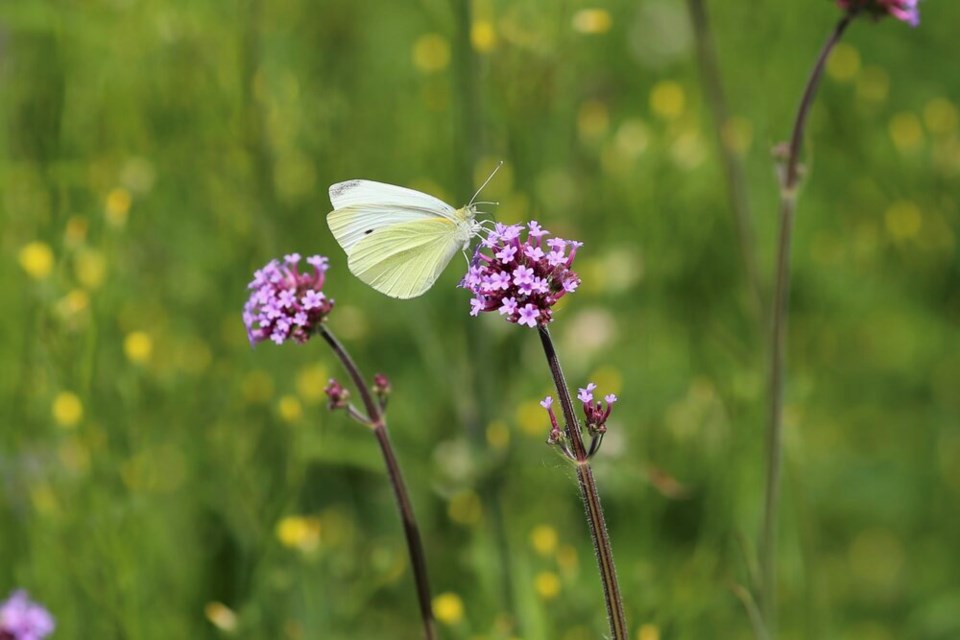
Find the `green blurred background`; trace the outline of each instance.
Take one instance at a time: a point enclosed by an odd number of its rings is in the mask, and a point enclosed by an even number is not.
[[[327,291],[338,303],[330,324],[367,372],[392,376],[391,430],[421,524],[444,639],[588,639],[606,633],[599,581],[572,471],[544,442],[549,426],[537,402],[551,387],[535,333],[494,318],[470,319],[459,257],[431,292],[413,301],[388,300],[352,277],[324,222],[330,183],[360,177],[413,186],[460,205],[500,159],[506,164],[484,193],[503,222],[536,218],[552,231],[586,242],[575,264],[584,281],[551,326],[572,386],[592,381],[621,397],[596,466],[632,630],[638,640],[753,637],[733,585],[751,586],[762,493],[768,303],[776,228],[776,182],[770,149],[787,135],[806,73],[838,14],[831,1],[709,3],[731,115],[722,138],[745,168],[763,305],[759,307],[745,272],[686,4],[678,0],[612,2],[309,0],[7,0],[0,5],[0,261],[0,592],[22,585],[57,616],[57,638],[417,638],[419,625],[403,538],[375,442],[364,428],[325,410],[322,386],[339,368],[324,344],[249,347],[239,315],[253,269],[286,252],[332,256]],[[960,261],[957,250],[960,155],[957,2],[929,1],[917,30],[893,21],[857,21],[831,60],[810,128],[795,242],[780,565],[782,638],[960,638]]]

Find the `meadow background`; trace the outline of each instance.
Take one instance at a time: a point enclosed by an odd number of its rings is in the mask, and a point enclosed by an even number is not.
[[[572,470],[544,442],[550,425],[537,403],[551,388],[535,332],[492,318],[470,319],[459,257],[431,292],[413,301],[390,301],[353,278],[324,221],[330,183],[360,177],[413,186],[460,206],[500,159],[505,165],[484,193],[502,222],[538,219],[551,231],[586,242],[575,263],[584,284],[560,309],[552,326],[572,386],[591,380],[621,397],[596,466],[631,626],[638,640],[753,637],[733,585],[751,585],[762,495],[768,303],[777,220],[773,146],[787,137],[806,73],[839,13],[828,0],[710,3],[713,32],[731,114],[721,139],[744,165],[762,304],[745,270],[685,2],[675,0],[612,2],[313,0],[7,0],[0,4],[0,360],[0,592],[24,586],[58,618],[57,638],[418,638],[420,630],[405,547],[375,441],[363,427],[325,410],[322,387],[340,369],[324,344],[249,347],[239,315],[253,269],[290,251],[331,256],[327,291],[338,303],[329,323],[369,375],[382,370],[392,378],[390,428],[421,524],[444,639],[586,639],[606,633],[601,591]],[[811,124],[796,232],[788,359],[786,457],[781,540],[781,637],[879,640],[960,638],[960,258],[957,2],[928,0],[917,30],[891,20],[856,22],[831,60]]]

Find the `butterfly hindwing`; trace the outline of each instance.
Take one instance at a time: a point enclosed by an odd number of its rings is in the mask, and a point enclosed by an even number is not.
[[[350,271],[364,282],[382,293],[395,298],[412,298],[420,295],[432,286],[459,247],[453,239],[456,232],[456,224],[445,218],[435,216],[431,218],[391,225],[368,234],[357,242],[348,253],[349,257],[348,264]]]

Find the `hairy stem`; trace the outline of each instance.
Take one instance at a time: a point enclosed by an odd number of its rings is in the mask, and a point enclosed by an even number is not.
[[[566,432],[571,442],[576,461],[578,482],[588,521],[604,592],[609,625],[613,640],[628,640],[628,631],[611,546],[597,487],[592,472],[571,397],[548,329],[541,325],[538,329],[545,355],[549,365],[563,412]]]
[[[382,453],[402,521],[418,597],[420,611],[426,640],[435,640],[437,636],[434,623],[425,555],[417,522],[401,471],[390,441],[385,419],[378,404],[365,381],[359,369],[346,350],[325,325],[321,325],[319,332],[332,349],[343,365],[362,399],[372,431],[376,437]]]
[[[808,79],[797,113],[781,178],[780,201],[780,223],[772,317],[772,341],[770,371],[770,407],[766,449],[767,466],[762,528],[759,552],[761,572],[762,608],[769,638],[776,637],[776,578],[777,525],[780,494],[782,453],[782,418],[786,338],[790,279],[791,240],[800,172],[799,160],[806,124],[828,56],[856,15],[854,10],[844,15],[822,48]]]

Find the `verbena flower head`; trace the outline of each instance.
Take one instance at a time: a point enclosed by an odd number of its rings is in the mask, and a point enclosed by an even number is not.
[[[17,590],[0,607],[0,639],[7,640],[41,640],[51,634],[55,628],[55,622],[50,613],[41,605],[30,600],[26,591]]]
[[[295,253],[284,257],[283,261],[273,260],[256,272],[248,287],[252,292],[244,308],[243,319],[252,346],[267,339],[279,344],[291,339],[299,343],[307,342],[332,309],[334,302],[322,292],[328,265],[327,257],[315,256],[306,259],[310,267],[304,272],[299,271],[301,256]]]
[[[533,327],[547,324],[552,321],[552,308],[561,297],[576,290],[580,283],[580,278],[571,268],[580,242],[555,238],[545,239],[550,234],[534,220],[527,225],[505,225],[498,223],[478,247],[467,274],[460,285],[473,293],[470,315],[476,316],[483,312],[497,312],[510,322]]]
[[[907,23],[914,27],[919,25],[920,20],[918,4],[920,0],[837,0],[838,6],[845,11],[863,10],[878,18],[888,15],[896,19]]]

